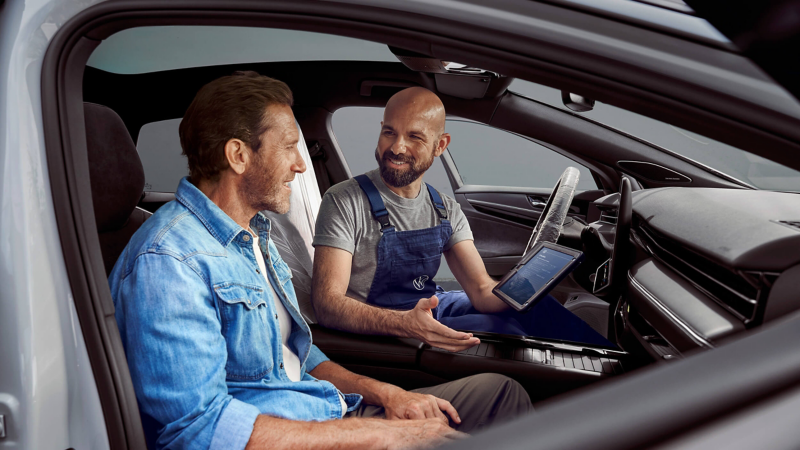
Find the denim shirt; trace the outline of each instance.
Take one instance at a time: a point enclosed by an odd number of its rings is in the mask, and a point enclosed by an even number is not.
[[[270,221],[260,212],[250,221],[250,228],[258,233],[271,285],[293,320],[288,345],[299,357],[301,364],[301,381],[291,382],[284,369],[281,335],[271,291],[257,265],[251,236],[185,178],[180,183],[174,201],[162,206],[133,236],[111,272],[109,280],[115,313],[150,448],[212,448],[243,449],[248,441],[257,415],[262,414],[296,420],[319,421],[340,418],[342,414],[339,392],[331,383],[316,379],[307,373],[328,358],[312,343],[310,329],[300,314],[289,268],[281,258],[270,236]],[[347,393],[344,397],[350,412],[361,403],[361,395]]]

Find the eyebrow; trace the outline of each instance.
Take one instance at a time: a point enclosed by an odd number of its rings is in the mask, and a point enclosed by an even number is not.
[[[407,133],[412,134],[417,134],[422,136],[425,137],[425,132],[421,130],[412,130]],[[391,126],[386,124],[382,126],[382,130],[386,130],[397,131]]]

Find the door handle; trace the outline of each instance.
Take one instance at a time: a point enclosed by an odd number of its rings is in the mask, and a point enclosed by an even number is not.
[[[531,206],[535,208],[542,208],[542,209],[546,207],[546,201],[540,197],[539,197],[528,195],[527,198]]]

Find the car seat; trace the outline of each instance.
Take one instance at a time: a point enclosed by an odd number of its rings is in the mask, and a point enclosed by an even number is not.
[[[152,214],[137,206],[144,192],[145,174],[135,145],[122,119],[108,107],[91,103],[84,103],[84,112],[92,198],[96,222],[106,274],[110,273],[119,256],[134,233]]]
[[[268,211],[263,211],[271,221],[271,230],[270,234],[281,256],[290,268],[292,272],[292,280],[296,293],[301,312],[308,323],[316,323],[316,319],[311,302],[311,279],[314,255],[313,240],[316,220],[321,201],[321,195],[310,155],[301,130],[298,123],[298,130],[300,138],[298,142],[298,149],[306,165],[307,169],[304,173],[296,175],[290,185],[292,189],[289,212],[283,215]]]

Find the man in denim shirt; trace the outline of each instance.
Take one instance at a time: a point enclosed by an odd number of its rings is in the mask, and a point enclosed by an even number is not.
[[[270,222],[259,210],[287,213],[291,191],[288,183],[306,167],[297,149],[298,134],[291,108],[293,96],[285,83],[247,71],[215,80],[202,88],[186,112],[180,127],[181,144],[189,163],[190,177],[180,181],[175,200],[161,207],[133,236],[109,277],[116,315],[150,448],[247,448],[345,447],[386,448],[433,445],[464,436],[459,430],[467,431],[529,411],[530,399],[517,383],[497,375],[481,375],[414,392],[354,374],[328,360],[312,342],[310,330],[299,311],[290,272],[270,238]]]

